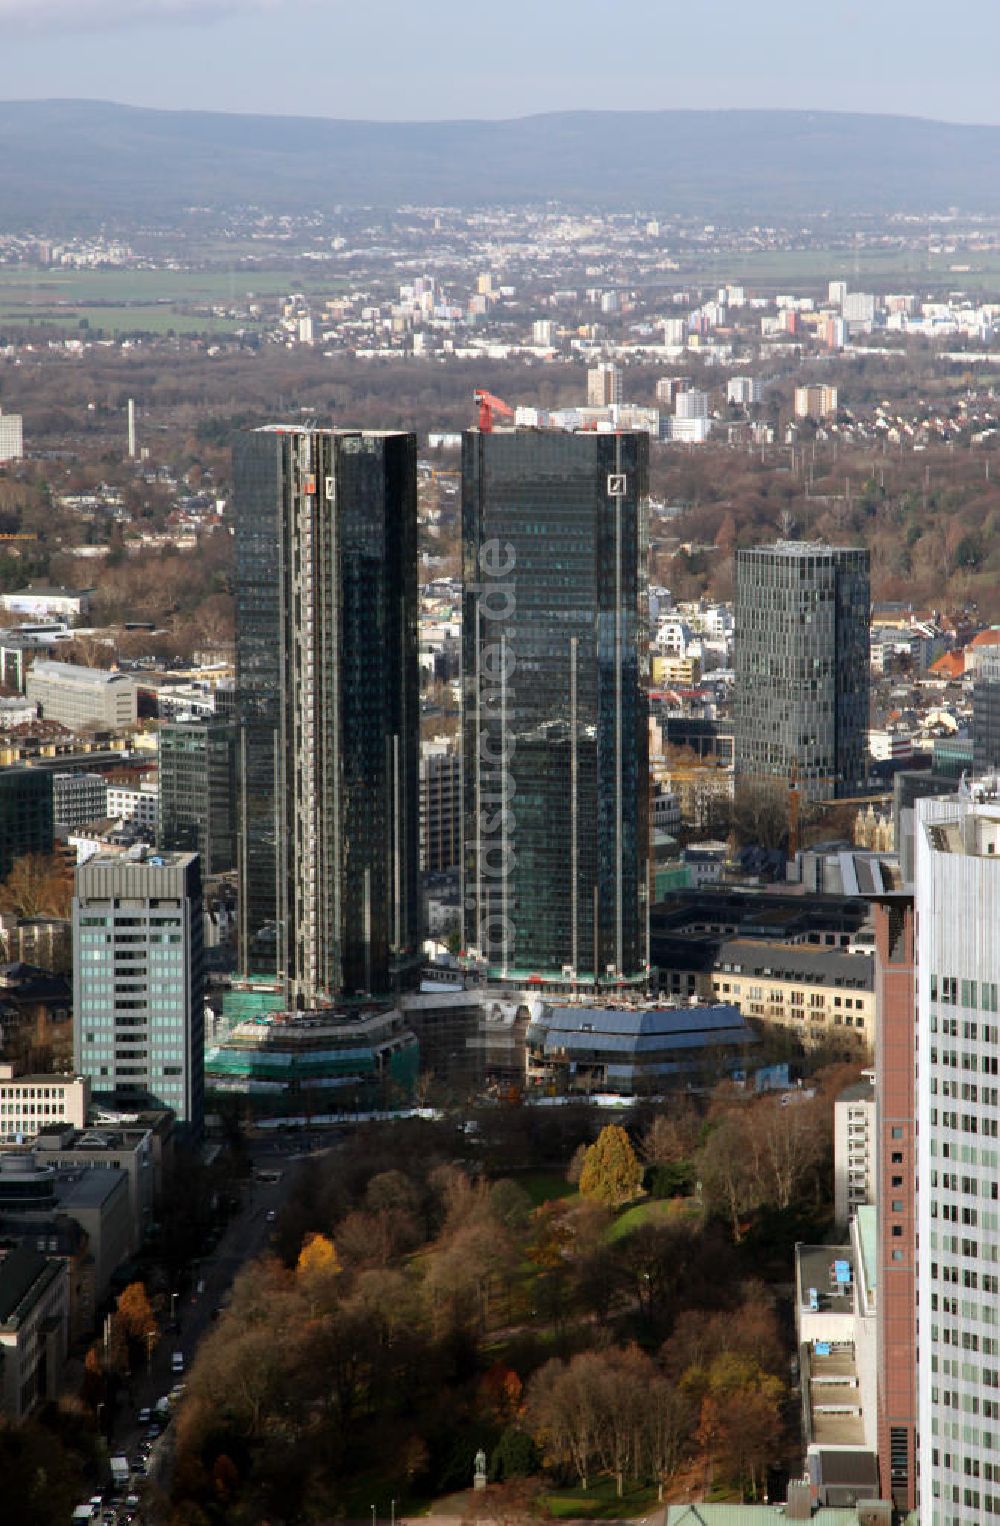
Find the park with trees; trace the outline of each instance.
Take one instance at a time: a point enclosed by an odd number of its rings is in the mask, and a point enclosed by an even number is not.
[[[470,1488],[476,1452],[487,1457],[489,1510],[516,1517],[635,1515],[662,1498],[761,1498],[769,1471],[797,1465],[798,1415],[790,1383],[793,1336],[786,1286],[794,1240],[823,1234],[830,1222],[832,1100],[846,1073],[832,1068],[788,1105],[723,1086],[710,1095],[637,1108],[609,1125],[585,1106],[541,1109],[509,1104],[480,1109],[466,1124],[414,1120],[363,1128],[298,1175],[277,1224],[270,1253],[240,1272],[229,1304],[201,1346],[176,1423],[171,1499],[163,1507],[174,1526],[310,1521],[412,1510]]]

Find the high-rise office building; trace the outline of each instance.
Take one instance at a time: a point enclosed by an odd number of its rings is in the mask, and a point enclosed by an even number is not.
[[[419,948],[418,855],[418,751],[416,442],[413,434],[270,426],[240,435],[234,448],[234,500],[236,512],[236,658],[240,737],[240,944],[245,972],[279,972],[295,1005],[353,992],[388,993],[395,965]]]
[[[565,975],[579,982],[640,979],[647,963],[648,780],[647,601],[648,436],[644,433],[547,432],[516,430],[468,431],[463,438],[463,879],[464,943],[502,977]]]
[[[90,1078],[93,1094],[124,1110],[147,1104],[169,1107],[194,1135],[201,1134],[204,1111],[204,987],[202,886],[199,860],[196,854],[148,854],[143,848],[120,855],[97,855],[77,869],[73,914],[74,962],[74,1051],[77,1070]]]
[[[197,852],[200,857],[204,877],[232,870],[236,864],[236,786],[237,726],[229,720],[207,720],[161,724],[158,736],[159,844],[167,850]]]
[[[973,771],[977,776],[1000,769],[1000,658],[993,656],[981,660],[973,684],[972,738],[973,742]]]
[[[858,793],[866,779],[869,690],[869,552],[812,543],[782,542],[737,552],[735,599],[735,725],[737,774],[751,778],[797,779],[804,799],[819,801]]]
[[[917,936],[917,1079],[916,1088],[918,1299],[917,1367],[920,1519],[927,1526],[965,1526],[1000,1514],[1000,1201],[1000,913],[1000,801],[990,784],[943,799],[922,799],[916,804],[915,905]]]

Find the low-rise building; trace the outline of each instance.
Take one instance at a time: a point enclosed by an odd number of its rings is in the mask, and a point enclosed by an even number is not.
[[[85,1128],[90,1102],[90,1081],[85,1075],[18,1074],[15,1064],[9,1061],[0,1061],[0,1141],[21,1141],[34,1135],[42,1128],[53,1123],[77,1129]]]
[[[23,1246],[11,1251],[0,1263],[0,1408],[9,1419],[21,1420],[40,1403],[57,1398],[66,1356],[69,1310],[68,1271],[64,1262],[49,1259],[36,1250]]]
[[[86,667],[38,658],[28,673],[25,686],[27,697],[38,704],[41,716],[45,719],[57,721],[71,729],[95,728],[113,730],[135,726],[137,721],[137,684],[127,673]]]
[[[403,1014],[395,1008],[375,1010],[368,1008],[295,1012],[263,1011],[236,1024],[220,1044],[207,1050],[205,1060],[206,1091],[241,1093],[266,1102],[278,1112],[293,1108],[308,1113],[335,1110],[343,1103],[378,1105],[411,1093],[419,1068],[419,1045]]]
[[[756,1037],[733,1005],[682,1007],[618,1006],[544,1006],[531,1017],[526,1035],[526,1078],[529,1087],[560,1092],[611,1093],[629,1096],[655,1094],[696,1075],[720,1076],[738,1065],[742,1068]]]
[[[76,620],[88,612],[93,588],[75,589],[30,582],[28,587],[0,595],[0,607],[12,613],[25,614],[34,617],[55,616]]]

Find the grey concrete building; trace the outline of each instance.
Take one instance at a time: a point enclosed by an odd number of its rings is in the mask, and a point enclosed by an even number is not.
[[[107,782],[103,775],[91,772],[60,772],[52,775],[53,811],[56,831],[61,835],[65,835],[107,815]]]
[[[137,685],[130,675],[120,672],[79,666],[47,659],[37,659],[27,675],[25,689],[27,697],[38,704],[43,718],[56,721],[72,729],[114,730],[135,725],[137,720]]]
[[[746,779],[798,780],[804,800],[819,801],[858,793],[866,779],[869,694],[869,556],[866,550],[802,542],[780,542],[773,546],[738,550],[735,569],[736,773]]]

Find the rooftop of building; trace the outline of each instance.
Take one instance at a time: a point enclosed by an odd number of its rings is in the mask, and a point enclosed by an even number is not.
[[[96,690],[118,683],[134,683],[132,676],[117,670],[108,670],[65,663],[53,659],[36,658],[30,673],[37,677],[51,679],[73,684],[81,688]]]
[[[38,582],[30,582],[27,586],[10,592],[5,597],[10,598],[18,598],[27,596],[36,597],[61,597],[77,598],[89,595],[95,591],[93,587],[77,588],[72,588]]]
[[[779,556],[790,559],[800,559],[822,557],[830,558],[846,554],[867,555],[863,548],[851,546],[834,546],[824,542],[780,540],[776,543],[738,549],[738,557],[771,556]]]
[[[696,1502],[682,1505],[668,1505],[663,1526],[767,1526],[767,1522],[786,1523],[791,1519],[784,1505],[756,1504],[732,1504]],[[858,1526],[859,1514],[856,1508],[817,1507],[806,1519],[810,1526]]]
[[[88,859],[79,869],[126,867],[133,869],[137,867],[153,870],[182,867],[199,858],[196,853],[154,849],[143,843],[139,843],[122,853],[110,853],[98,852]]]
[[[717,1045],[753,1043],[755,1037],[737,1008],[729,1004],[713,1004],[693,1007],[638,1007],[554,1006],[533,1017],[528,1032],[528,1041],[542,1044],[546,1052],[601,1049],[657,1053],[666,1049],[685,1050]]]
[[[776,979],[791,979],[817,982],[857,990],[872,990],[874,985],[874,960],[870,954],[852,952],[839,948],[818,948],[807,945],[741,937],[724,941],[719,948],[717,967],[720,971]]]
[[[8,1254],[0,1263],[0,1325],[8,1325],[31,1300],[31,1294],[36,1287],[51,1280],[58,1272],[57,1267],[35,1250],[25,1246],[20,1246]]]
[[[798,1244],[796,1250],[797,1294],[801,1310],[806,1314],[820,1312],[850,1316],[854,1311],[854,1253],[851,1245],[823,1245],[813,1246]],[[813,1308],[812,1292],[815,1292],[817,1308]]]
[[[835,1099],[837,1103],[868,1102],[874,1102],[875,1098],[874,1081],[869,1072],[865,1076],[842,1089]]]

